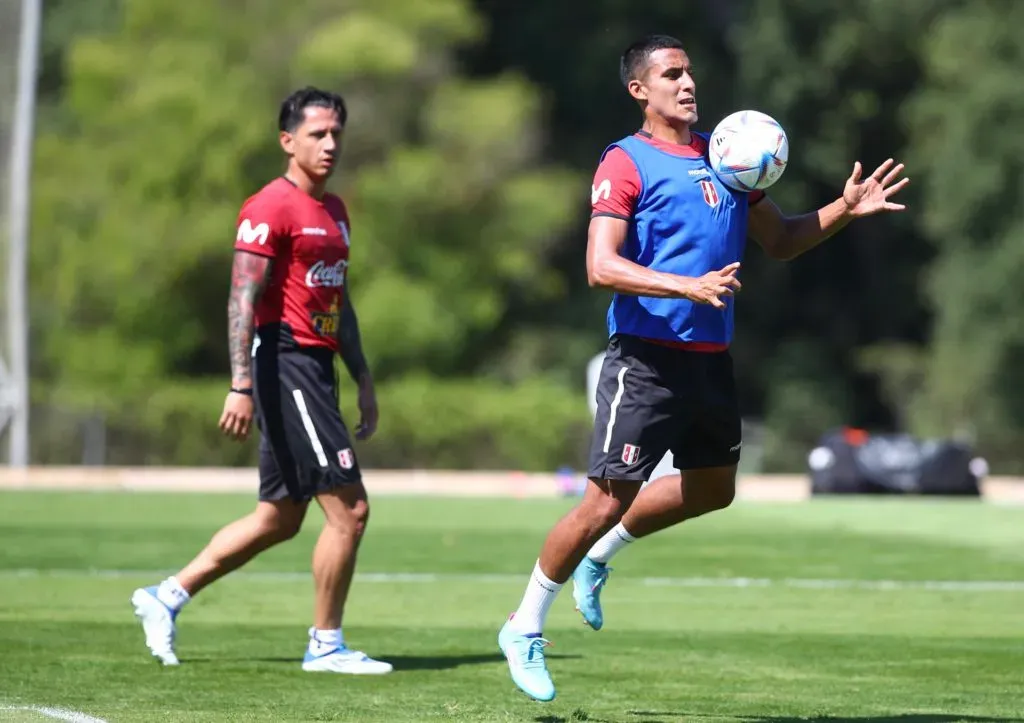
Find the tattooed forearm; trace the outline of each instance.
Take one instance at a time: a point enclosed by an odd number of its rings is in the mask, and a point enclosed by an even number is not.
[[[338,332],[339,352],[348,371],[353,380],[359,382],[370,372],[362,350],[358,324],[354,309],[350,299],[346,297],[341,312]]]
[[[254,330],[254,304],[268,282],[271,270],[271,258],[265,257],[238,250],[234,256],[228,307],[228,340],[231,370],[232,388],[250,388],[252,384],[251,361],[251,352]]]

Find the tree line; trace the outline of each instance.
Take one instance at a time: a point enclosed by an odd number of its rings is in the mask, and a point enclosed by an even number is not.
[[[907,213],[858,222],[807,255],[789,263],[772,262],[752,247],[746,259],[734,352],[744,414],[763,423],[765,469],[802,470],[807,450],[822,432],[839,423],[932,436],[966,435],[999,473],[1022,470],[1015,450],[1024,439],[1024,332],[1018,276],[1024,268],[1022,37],[1024,6],[1009,0],[968,3],[949,0],[868,0],[842,5],[811,0],[710,0],[690,3],[569,0],[523,9],[513,0],[408,0],[399,7],[367,0],[211,3],[185,6],[170,0],[56,0],[47,4],[34,177],[31,263],[33,456],[37,462],[74,462],[73,421],[102,414],[110,463],[247,464],[255,459],[255,445],[233,446],[213,433],[227,378],[225,303],[235,215],[242,200],[282,170],[275,128],[276,103],[296,84],[317,83],[342,91],[351,107],[342,166],[333,188],[347,197],[353,216],[351,289],[379,387],[382,416],[378,437],[358,450],[366,466],[550,469],[584,464],[590,426],[583,379],[586,362],[604,347],[606,295],[587,288],[583,263],[591,175],[607,143],[635,130],[640,116],[617,80],[618,54],[636,35],[662,31],[682,38],[695,65],[702,131],[733,110],[755,107],[781,121],[791,140],[791,164],[770,195],[788,213],[811,211],[835,198],[856,159],[872,167],[891,155],[908,164]],[[342,411],[355,410],[346,387]]]

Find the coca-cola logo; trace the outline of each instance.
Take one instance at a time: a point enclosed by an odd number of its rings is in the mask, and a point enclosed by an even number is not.
[[[331,264],[321,260],[312,265],[307,272],[305,280],[307,286],[311,288],[324,287],[334,288],[343,286],[348,261],[343,259]]]

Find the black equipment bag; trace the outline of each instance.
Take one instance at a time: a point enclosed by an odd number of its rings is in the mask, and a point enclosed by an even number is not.
[[[905,434],[871,434],[854,428],[841,428],[822,435],[818,446],[807,456],[813,494],[898,494],[964,496],[980,496],[978,465],[972,464],[973,452],[967,445],[947,440],[920,440]]]

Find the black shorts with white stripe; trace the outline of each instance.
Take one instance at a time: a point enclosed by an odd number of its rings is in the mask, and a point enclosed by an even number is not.
[[[260,344],[254,352],[255,400],[258,425],[261,433],[259,453],[260,500],[271,501],[289,497],[297,501],[306,501],[339,485],[361,483],[361,475],[347,428],[340,414],[333,354],[330,350],[309,348],[283,351],[270,344]]]
[[[728,351],[708,352],[679,349],[626,335],[615,335],[610,339],[599,377],[596,394],[597,410],[590,454],[588,475],[590,479],[646,481],[668,450],[672,452],[676,468],[683,470],[733,465],[739,462],[742,432],[731,356]]]

